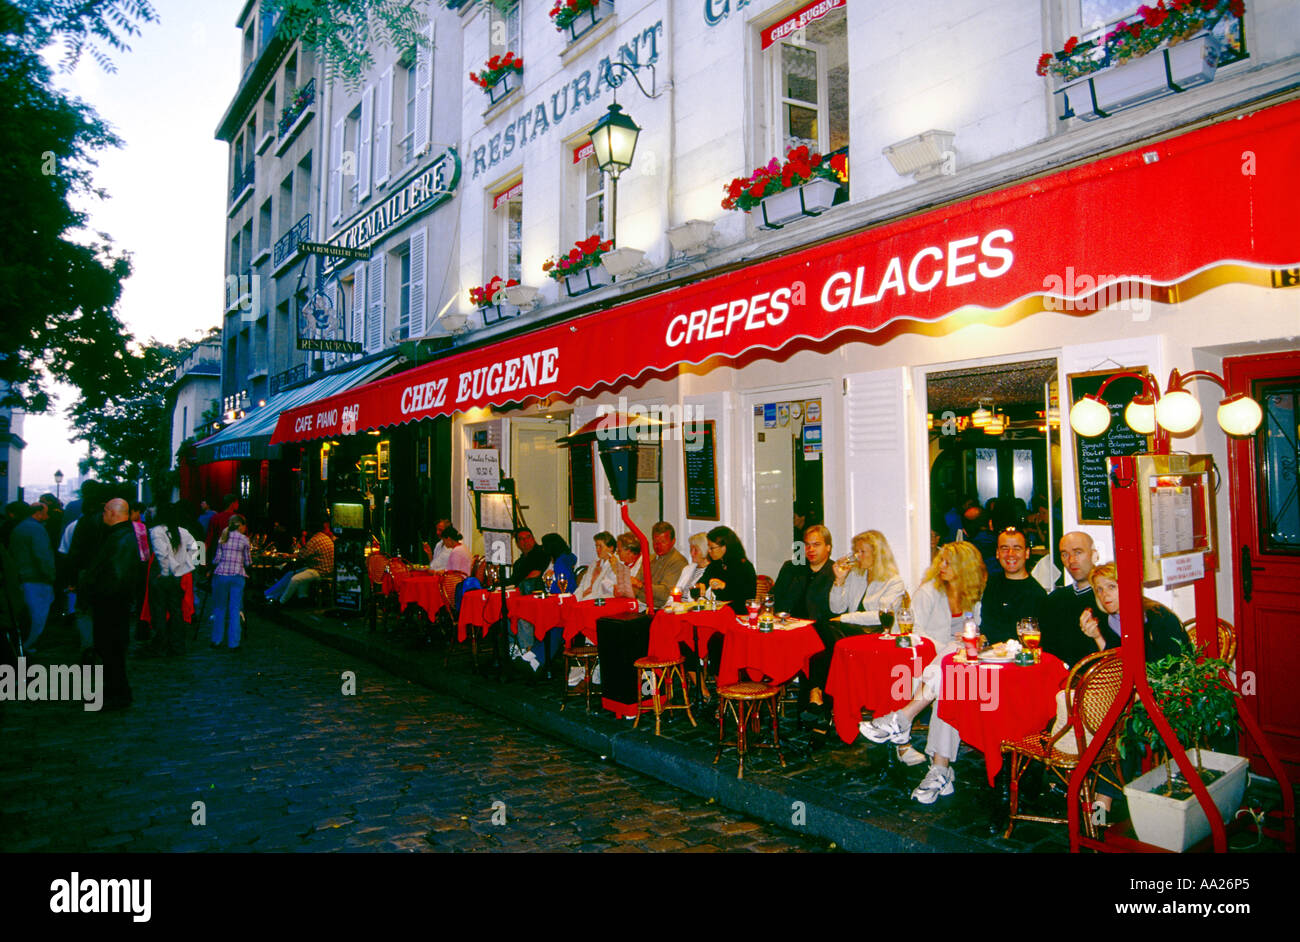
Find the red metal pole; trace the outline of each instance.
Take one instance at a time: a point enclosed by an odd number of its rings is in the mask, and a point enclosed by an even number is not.
[[[639,541],[643,575],[642,578],[647,612],[653,613],[655,609],[653,601],[652,583],[649,556],[649,543],[645,535],[636,525],[630,515],[627,502],[623,500],[620,504],[622,518],[625,524],[637,537]]]

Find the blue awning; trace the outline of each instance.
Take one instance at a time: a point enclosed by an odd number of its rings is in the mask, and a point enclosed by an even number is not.
[[[269,445],[269,439],[282,412],[309,404],[346,391],[376,377],[394,364],[399,357],[394,355],[328,374],[302,386],[281,392],[270,398],[266,404],[197,444],[199,463],[227,460],[279,458],[280,445]]]

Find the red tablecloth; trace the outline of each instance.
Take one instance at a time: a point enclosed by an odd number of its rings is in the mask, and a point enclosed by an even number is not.
[[[517,621],[521,618],[526,620],[534,626],[535,638],[540,641],[550,630],[561,625],[562,603],[568,600],[549,595],[541,598],[531,595],[513,595],[508,606],[512,632],[517,634]]]
[[[919,680],[922,671],[935,658],[935,647],[929,639],[923,638],[919,648],[899,648],[895,639],[873,634],[845,638],[836,643],[826,685],[826,693],[833,698],[833,714],[836,731],[844,742],[850,743],[858,736],[862,709],[867,708],[877,717],[903,707],[912,699],[913,680]]]
[[[599,618],[636,609],[636,600],[627,598],[611,598],[603,600],[605,604],[601,606],[596,606],[596,600],[578,601],[571,597],[563,600],[561,607],[561,620],[565,645],[570,646],[573,639],[580,633],[584,635],[590,643],[598,645],[596,623]]]
[[[393,576],[393,582],[399,601],[399,608],[404,610],[408,604],[419,604],[431,620],[444,605],[440,585],[442,573],[438,571],[429,571],[414,570]]]
[[[755,679],[767,677],[775,684],[784,684],[802,670],[806,675],[810,657],[825,648],[811,623],[791,629],[763,632],[739,623],[733,616],[725,629],[725,637],[717,680],[719,687],[738,683],[740,670],[747,669]]]
[[[708,641],[714,633],[725,631],[727,625],[735,622],[735,612],[728,605],[715,611],[701,610],[682,613],[673,613],[663,610],[657,612],[650,626],[650,639],[647,655],[668,660],[679,655],[679,641],[694,648],[697,630],[700,650],[696,651],[698,656],[707,649]]]
[[[939,717],[957,729],[962,740],[984,753],[988,780],[991,786],[1002,766],[1001,743],[1043,730],[1055,716],[1055,695],[1069,672],[1058,658],[1045,652],[1037,665],[953,664],[951,653],[942,659],[942,696],[936,705]]]
[[[460,606],[458,620],[458,640],[462,642],[466,640],[468,626],[479,626],[482,635],[486,635],[486,629],[500,617],[501,605],[501,594],[499,590],[487,590],[480,589],[464,592]],[[516,589],[507,589],[508,607],[513,608],[514,599],[519,595]]]

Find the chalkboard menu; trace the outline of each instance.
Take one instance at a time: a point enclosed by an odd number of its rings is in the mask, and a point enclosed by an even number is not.
[[[685,428],[683,438],[684,474],[687,514],[688,519],[719,520],[715,439],[715,423],[711,421],[695,423]]]
[[[594,452],[593,443],[589,443],[574,445],[569,448],[570,496],[570,517],[573,522],[597,522],[596,496],[594,478]]]
[[[1104,397],[1111,414],[1110,424],[1103,434],[1094,438],[1088,438],[1073,432],[1079,519],[1082,524],[1106,524],[1112,520],[1107,458],[1150,452],[1151,446],[1149,438],[1132,430],[1124,420],[1124,410],[1133,398],[1144,389],[1142,381],[1135,377],[1121,377],[1107,386]],[[1118,372],[1135,372],[1146,375],[1146,369],[1087,372],[1067,375],[1070,406],[1088,394],[1095,394],[1106,380]]]
[[[358,613],[364,610],[364,595],[368,582],[368,578],[363,543],[358,540],[341,538],[336,541],[334,556],[334,602],[336,610]]]

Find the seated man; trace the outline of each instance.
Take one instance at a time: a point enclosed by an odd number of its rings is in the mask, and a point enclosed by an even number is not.
[[[1030,577],[1026,565],[1028,558],[1028,548],[1025,533],[1014,527],[1006,527],[997,537],[997,558],[1001,571],[990,571],[981,604],[982,614],[981,628],[989,643],[1003,642],[1017,638],[1017,623],[1022,618],[1037,617],[1042,603],[1047,594],[1040,584]]]
[[[829,598],[836,577],[831,563],[832,539],[829,529],[821,525],[812,525],[803,532],[805,563],[801,564],[789,561],[783,564],[772,590],[775,611],[788,613],[793,617],[813,620],[825,647],[810,660],[810,683],[809,702],[817,706],[823,705],[822,691],[829,669],[832,649],[837,638],[829,635],[831,614]]]
[[[308,541],[299,559],[300,568],[295,572],[284,577],[266,591],[267,601],[286,604],[296,597],[307,593],[311,584],[319,579],[332,577],[334,569],[334,546],[327,522],[322,520],[314,527],[315,531]]]
[[[530,587],[536,583],[550,564],[550,560],[544,548],[537,543],[531,530],[522,527],[514,536],[521,553],[512,568],[507,584],[519,586],[525,591],[531,591]],[[528,580],[534,580],[525,587],[524,583]]]
[[[650,562],[653,600],[657,609],[668,603],[673,588],[678,582],[687,564],[686,558],[675,549],[675,530],[671,524],[661,520],[652,526],[651,545],[655,555]],[[632,585],[638,597],[643,597],[643,586],[638,574],[633,573]]]
[[[1080,629],[1080,616],[1087,611],[1092,611],[1106,642],[1101,647],[1117,647],[1120,641],[1100,613],[1090,578],[1097,556],[1092,538],[1085,532],[1075,531],[1064,535],[1059,544],[1061,562],[1073,584],[1060,587],[1041,601],[1039,611],[1042,650],[1052,654],[1070,666],[1099,649],[1097,643]]]

